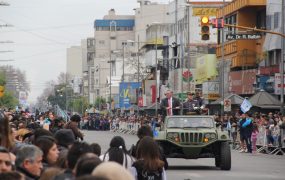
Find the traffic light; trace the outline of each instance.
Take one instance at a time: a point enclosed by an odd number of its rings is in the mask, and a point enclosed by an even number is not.
[[[204,40],[209,40],[210,38],[210,24],[209,17],[207,16],[203,16],[202,15],[200,24],[201,28],[201,40],[206,41]]]
[[[3,97],[5,88],[4,86],[0,85],[0,98]]]

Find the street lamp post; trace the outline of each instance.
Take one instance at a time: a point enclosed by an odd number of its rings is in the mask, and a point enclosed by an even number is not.
[[[158,70],[158,66],[157,68],[158,64],[157,51],[157,28],[156,26],[156,29],[155,40],[156,38],[155,43],[155,71],[156,79],[155,77],[156,81],[156,93],[155,98],[156,96],[155,101],[155,115],[157,118],[158,112],[158,99],[157,99],[158,97],[157,96],[159,87],[158,89],[158,78],[157,80],[158,76],[157,72]]]
[[[137,80],[139,84],[140,81],[140,71],[139,73],[140,69],[140,64],[139,66],[140,61],[139,56],[140,43],[139,34],[138,36],[138,42],[137,47],[138,45],[137,52],[137,64],[138,62],[137,67],[137,71],[138,77]],[[137,115],[139,115],[139,92],[140,88],[138,88],[137,93]]]
[[[124,60],[125,58],[125,46],[127,43],[128,42],[124,42],[122,43],[123,49],[123,63],[122,61],[123,65],[123,71],[122,78],[122,82],[124,82],[124,81],[125,77],[124,79],[125,73],[125,66],[124,68],[125,64]]]
[[[112,93],[112,86],[111,88],[112,84],[111,82],[112,78],[111,79],[112,75],[112,63],[116,62],[114,61],[116,60],[112,59],[112,54],[118,53],[118,51],[115,51],[111,50],[110,53],[110,55],[109,59],[110,57],[109,61],[106,62],[109,63],[110,63],[110,68],[109,66],[110,70],[110,80],[109,84],[110,88],[109,86],[110,93],[109,94],[110,102],[110,106],[111,108]]]
[[[110,71],[109,86],[109,91],[110,91],[109,95],[110,105],[111,103],[112,93],[112,89],[111,84],[112,86],[111,82],[112,70],[112,61],[113,63],[112,58],[112,50],[110,53],[110,60],[107,62],[110,63]]]
[[[281,83],[281,89],[280,93],[281,91],[280,97],[281,103],[280,110],[282,115],[284,115],[284,64],[285,46],[284,42],[285,44],[284,36],[281,40],[281,60],[280,67]],[[281,25],[281,31],[284,35],[285,33],[285,27],[284,29],[285,24],[284,22],[285,18],[285,14],[284,14],[285,12],[284,7],[285,9],[285,4],[284,0],[282,0],[282,6],[281,11],[282,15],[281,18],[282,16]]]

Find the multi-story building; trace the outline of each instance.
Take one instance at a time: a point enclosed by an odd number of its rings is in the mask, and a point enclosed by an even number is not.
[[[261,62],[258,70],[258,78],[257,87],[265,90],[276,95],[280,95],[281,76],[279,75],[280,69],[282,52],[281,51],[281,40],[280,36],[267,33],[265,36],[265,41],[263,45],[263,49],[264,61]],[[282,0],[267,0],[266,9],[266,29],[276,32],[282,32],[281,28],[282,14]],[[265,14],[263,18],[265,19]]]
[[[216,17],[217,9],[221,7],[222,1],[203,1],[175,0],[169,3],[169,17],[170,21],[169,30],[169,47],[168,51],[169,53],[169,76],[167,84],[181,100],[185,99],[187,91],[195,91],[197,88],[202,89],[202,85],[205,81],[214,80],[216,75],[203,73],[195,73],[196,64],[198,59],[204,56],[207,61],[215,61],[215,58],[209,58],[208,54],[215,54],[215,47],[217,43],[217,29],[212,28],[209,24],[209,29],[208,33],[209,37],[206,41],[202,39],[201,20],[205,15],[209,20]],[[214,62],[212,68],[215,69]],[[202,78],[198,77],[201,74]]]
[[[111,9],[108,14],[103,17],[103,19],[96,19],[94,23],[95,35],[94,33],[95,41],[95,58],[94,62],[95,72],[95,93],[96,91],[95,98],[100,96],[108,99],[109,96],[113,96],[118,93],[119,83],[122,80],[128,80],[128,75],[130,76],[134,73],[129,62],[130,58],[130,53],[134,47],[134,43],[127,43],[135,41],[135,33],[134,29],[135,25],[135,16],[131,15],[116,15],[115,10]]]
[[[86,39],[83,39],[81,42],[82,54],[82,74],[83,72],[82,81],[82,92],[83,96],[87,97],[88,99],[89,104],[93,104],[95,101],[95,69],[94,65],[95,51],[95,39],[90,37]]]
[[[67,74],[69,74],[72,78],[77,77],[81,77],[82,75],[82,51],[81,46],[72,46],[69,48],[67,48],[67,57],[66,70]]]
[[[265,34],[261,34],[262,38],[257,40],[241,39],[231,40],[227,40],[227,34],[256,34],[256,32],[251,32],[240,29],[229,27],[225,27],[224,30],[224,59],[222,59],[222,52],[221,31],[218,35],[218,45],[216,54],[219,61],[220,77],[220,81],[224,82],[224,94],[233,93],[247,96],[255,93],[254,83],[256,84],[257,65],[262,61],[266,59],[263,52],[263,47],[265,36]],[[225,15],[225,23],[230,24],[244,26],[248,27],[265,28],[266,26],[266,0],[234,0],[234,1],[227,3],[223,10],[222,8],[218,10],[217,17],[221,18]],[[220,71],[224,68],[224,72]]]

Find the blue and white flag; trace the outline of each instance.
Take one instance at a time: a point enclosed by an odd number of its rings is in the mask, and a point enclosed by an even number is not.
[[[251,101],[249,101],[246,99],[245,98],[240,107],[242,112],[245,113],[250,110],[250,109],[252,106],[250,102]]]

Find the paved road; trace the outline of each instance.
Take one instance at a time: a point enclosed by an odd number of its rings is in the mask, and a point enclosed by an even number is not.
[[[245,153],[239,153],[236,151],[232,151],[232,167],[231,171],[222,171],[214,167],[214,159],[185,160],[177,159],[169,159],[170,168],[167,172],[168,180],[285,180],[285,156],[277,156],[260,154],[256,155],[253,155]],[[88,131],[84,131],[85,136],[85,140],[90,143],[92,142],[96,142],[100,144],[102,148],[103,153],[108,149],[109,143],[113,136],[118,135],[122,136],[125,139],[127,147],[128,148],[137,141],[137,137],[133,135],[128,135],[116,133],[108,132]]]

